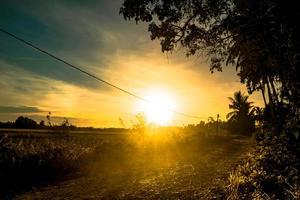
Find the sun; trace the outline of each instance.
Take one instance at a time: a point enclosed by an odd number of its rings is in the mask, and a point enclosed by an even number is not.
[[[144,113],[146,118],[147,122],[154,124],[161,125],[168,125],[171,121],[173,118],[174,113],[171,111],[176,108],[175,107],[175,100],[167,91],[161,90],[151,90],[146,93],[145,98],[148,101],[140,103],[139,107],[139,111]]]

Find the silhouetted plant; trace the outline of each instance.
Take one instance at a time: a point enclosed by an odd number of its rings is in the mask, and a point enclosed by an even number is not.
[[[15,122],[15,127],[17,128],[32,129],[36,128],[38,127],[37,123],[33,120],[29,118],[21,116],[17,118]]]
[[[48,113],[46,117],[48,122],[48,126],[51,127],[52,127],[51,116],[51,112],[48,112]]]
[[[235,92],[233,97],[228,97],[230,101],[229,108],[233,110],[232,112],[228,113],[226,117],[228,120],[229,125],[232,131],[237,134],[242,134],[247,135],[251,134],[254,130],[255,126],[254,115],[255,109],[251,109],[253,108],[252,104],[254,103],[248,101],[249,96],[245,95],[240,91],[236,92]]]
[[[141,131],[146,128],[147,124],[146,118],[144,113],[142,112],[140,113],[139,113],[136,115],[135,116],[137,122],[138,123],[134,124],[133,128],[134,126],[134,129]]]
[[[39,124],[40,129],[41,128],[45,128],[46,124],[45,126],[45,121],[43,120],[41,120]]]
[[[272,136],[260,141],[258,147],[249,154],[242,164],[238,166],[236,170],[229,175],[229,183],[227,187],[228,199],[236,200],[237,199],[300,199],[300,187],[299,170],[300,166],[299,153],[294,150],[295,142],[286,137],[282,137]]]
[[[293,132],[299,132],[300,127],[296,124],[300,124],[300,80],[298,76],[300,72],[300,36],[299,32],[300,28],[298,21],[299,15],[299,4],[295,1],[251,0],[221,0],[213,1],[193,0],[170,1],[154,0],[150,1],[130,0],[125,0],[120,10],[125,20],[133,20],[137,22],[145,22],[149,24],[148,28],[152,40],[160,40],[161,47],[163,52],[174,50],[179,45],[185,48],[187,55],[204,55],[211,59],[211,72],[222,71],[222,64],[235,67],[241,82],[246,84],[249,94],[257,90],[261,91],[265,104],[270,106],[271,123],[275,134],[279,134],[283,130],[288,129]],[[282,117],[278,108],[280,104],[286,104],[290,115]],[[277,124],[283,124],[277,128]]]

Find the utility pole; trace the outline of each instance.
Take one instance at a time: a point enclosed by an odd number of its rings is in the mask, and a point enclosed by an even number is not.
[[[217,114],[217,119],[216,123],[217,121],[216,126],[216,135],[218,136],[219,135],[218,131],[219,133],[219,114]]]

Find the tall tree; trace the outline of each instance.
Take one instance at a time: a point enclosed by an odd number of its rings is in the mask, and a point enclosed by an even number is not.
[[[249,96],[245,95],[240,91],[236,91],[238,92],[235,92],[233,97],[228,97],[228,98],[230,101],[229,108],[233,110],[233,111],[227,114],[226,118],[230,120],[234,120],[238,118],[240,116],[249,116],[250,118],[250,110],[253,106],[252,107],[253,102],[248,102],[248,100]]]
[[[242,134],[247,135],[251,134],[254,130],[255,125],[254,114],[255,109],[251,109],[253,108],[252,104],[254,103],[248,101],[249,96],[245,95],[240,91],[236,92],[235,92],[233,97],[227,97],[230,101],[229,108],[233,110],[232,112],[228,113],[226,117],[228,120],[231,130],[234,132]]]
[[[171,51],[179,45],[184,47],[188,56],[201,54],[209,57],[211,61],[210,72],[218,71],[222,71],[222,64],[235,67],[242,83],[245,83],[250,94],[256,90],[261,90],[266,104],[270,105],[272,115],[275,117],[278,105],[283,104],[287,104],[292,114],[293,119],[300,119],[300,80],[297,74],[300,74],[300,27],[296,20],[300,18],[300,7],[297,1],[269,0],[153,0],[149,1],[143,0],[125,0],[120,10],[120,12],[126,20],[134,20],[137,22],[145,22],[149,24],[149,30],[152,40],[156,39],[160,40],[162,51]]]

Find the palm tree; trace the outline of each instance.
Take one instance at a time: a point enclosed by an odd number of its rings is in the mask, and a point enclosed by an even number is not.
[[[253,102],[249,102],[248,100],[249,96],[245,95],[240,91],[236,91],[238,92],[235,92],[233,97],[227,97],[230,101],[229,108],[233,110],[233,111],[227,114],[226,117],[234,132],[239,132],[243,134],[248,134],[252,133],[254,126],[254,118],[253,118],[255,110],[253,106]]]
[[[240,117],[244,115],[250,115],[251,111],[250,110],[253,106],[252,107],[253,102],[248,102],[248,100],[249,96],[245,95],[240,91],[236,91],[238,92],[235,92],[233,97],[228,97],[228,98],[230,101],[229,108],[233,110],[233,111],[227,114],[226,117],[229,121],[236,120]]]

